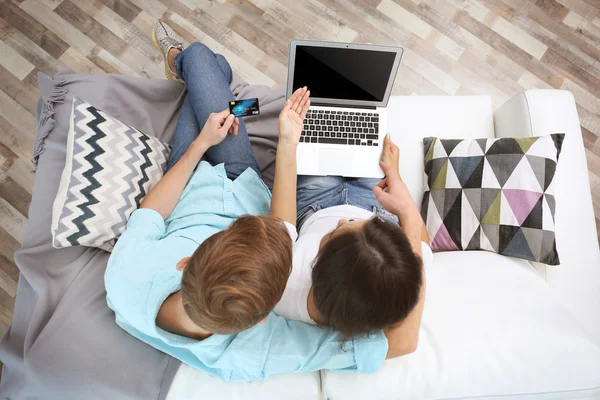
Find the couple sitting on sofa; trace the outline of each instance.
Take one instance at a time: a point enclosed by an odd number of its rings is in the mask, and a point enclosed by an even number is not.
[[[416,349],[425,296],[425,268],[432,260],[427,233],[418,210],[398,172],[399,149],[386,137],[381,165],[387,176],[384,180],[300,176],[296,175],[296,149],[310,102],[307,88],[298,89],[284,105],[279,118],[279,137],[273,193],[263,184],[244,124],[223,108],[234,98],[229,87],[233,74],[226,60],[198,42],[185,49],[167,25],[157,23],[153,39],[164,55],[168,78],[185,80],[188,90],[178,122],[167,172],[133,213],[110,258],[105,277],[108,305],[115,311],[117,323],[130,334],[196,368],[227,381],[259,380],[275,373],[329,369],[369,373],[378,370],[384,359],[405,355]]]

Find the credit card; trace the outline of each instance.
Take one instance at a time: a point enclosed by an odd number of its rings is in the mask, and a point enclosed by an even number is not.
[[[250,99],[245,99],[233,101],[229,101],[229,106],[230,112],[236,116],[236,117],[255,116],[260,114],[260,110],[259,105],[258,98],[252,98]]]

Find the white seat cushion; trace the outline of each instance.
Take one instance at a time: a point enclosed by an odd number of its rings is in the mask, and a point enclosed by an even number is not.
[[[546,283],[527,262],[487,252],[440,252],[434,255],[434,264],[427,272],[427,296],[418,349],[413,354],[386,362],[378,373],[370,375],[345,374],[327,371],[323,373],[324,391],[329,399],[433,399],[486,397],[495,398],[578,399],[600,397],[600,349],[584,331],[574,317],[554,299]]]
[[[494,113],[497,137],[530,136],[539,136],[558,132],[566,134],[555,175],[556,199],[556,244],[561,263],[560,267],[546,267],[537,263],[536,267],[547,276],[547,281],[553,293],[574,314],[596,341],[600,344],[600,254],[586,161],[586,157],[575,100],[571,93],[563,90],[530,90],[513,98]]]
[[[190,400],[203,399],[218,400],[222,399],[231,400],[278,400],[282,399],[291,400],[320,400],[320,376],[318,372],[290,373],[272,376],[263,381],[245,382],[235,382],[227,383],[208,375],[183,363],[179,369],[173,381],[166,400]]]

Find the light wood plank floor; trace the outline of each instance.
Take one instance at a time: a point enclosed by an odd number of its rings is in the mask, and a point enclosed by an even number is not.
[[[494,107],[498,107],[513,95],[530,88],[569,89],[576,98],[585,144],[597,224],[600,228],[600,0],[196,0],[0,0],[0,336],[5,332],[11,321],[18,271],[13,261],[13,252],[19,248],[27,218],[33,181],[30,161],[35,125],[35,107],[38,94],[36,75],[38,70],[51,75],[66,67],[82,73],[121,73],[150,78],[163,78],[162,60],[151,44],[151,29],[157,19],[167,21],[187,42],[200,41],[226,56],[234,68],[250,82],[280,87],[286,81],[288,41],[296,38],[402,45],[406,49],[394,89],[395,95],[454,95],[487,94],[492,96]]]

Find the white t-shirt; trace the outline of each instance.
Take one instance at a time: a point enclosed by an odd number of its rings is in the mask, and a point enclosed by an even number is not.
[[[312,284],[311,280],[312,266],[318,252],[321,239],[328,233],[335,229],[340,219],[347,219],[364,220],[372,218],[374,214],[366,210],[350,205],[341,205],[320,210],[307,219],[300,230],[298,238],[293,247],[293,267],[283,295],[280,301],[275,307],[274,312],[287,319],[300,321],[310,324],[317,325],[309,316],[307,305],[308,295]],[[433,256],[430,246],[422,241],[422,258],[426,270],[432,262]]]

